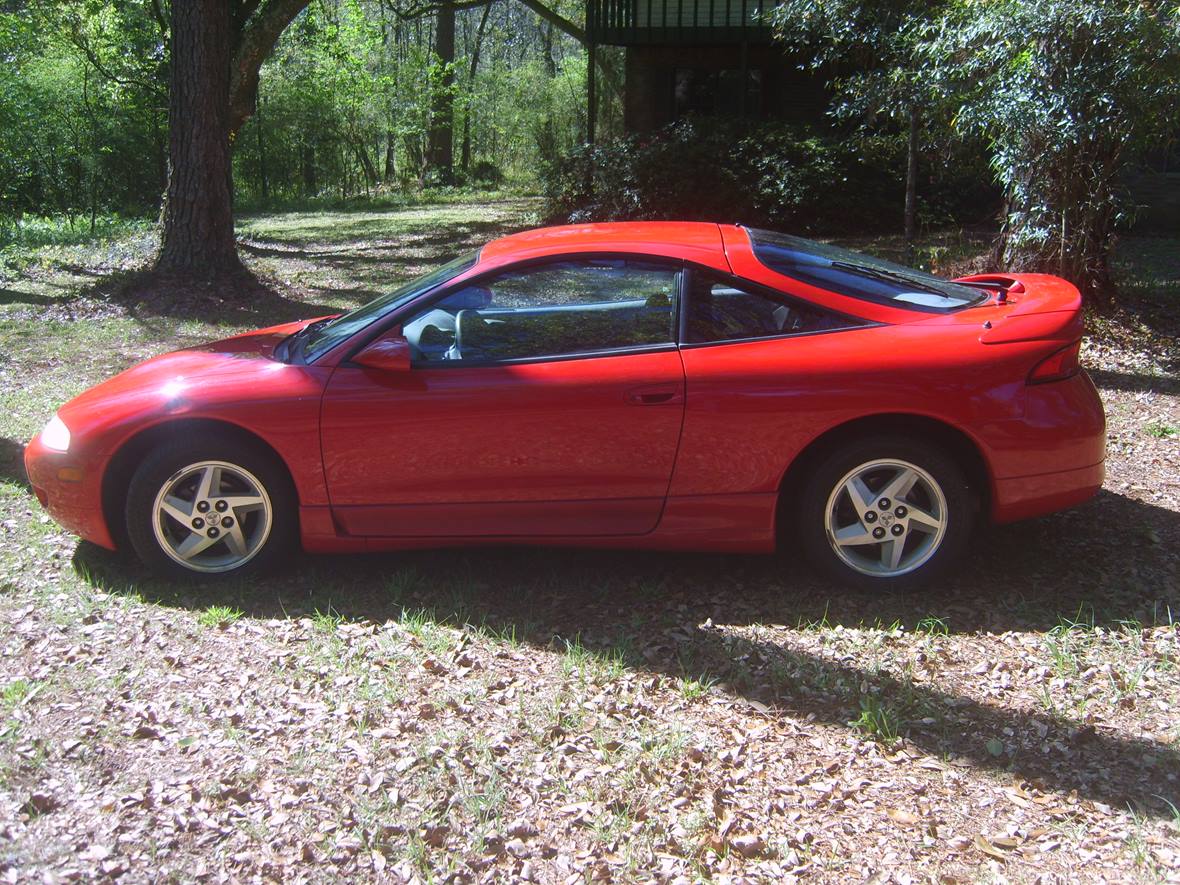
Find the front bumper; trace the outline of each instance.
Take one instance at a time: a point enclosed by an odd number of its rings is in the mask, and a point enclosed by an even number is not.
[[[64,528],[86,540],[111,550],[116,547],[103,512],[101,484],[101,471],[92,465],[88,465],[74,452],[60,452],[46,448],[37,435],[26,447],[24,457],[25,468],[34,493],[46,512]]]

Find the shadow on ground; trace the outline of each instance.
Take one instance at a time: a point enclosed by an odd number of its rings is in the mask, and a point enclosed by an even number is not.
[[[198,282],[157,273],[149,270],[109,275],[81,294],[82,299],[110,302],[122,306],[131,317],[150,326],[153,319],[159,317],[241,326],[264,326],[338,313],[341,308],[328,304],[317,304],[284,295],[277,286],[248,272],[231,275],[207,282]]]
[[[0,481],[14,482],[23,487],[28,488],[28,482],[23,462],[24,444],[0,436]]]
[[[0,305],[17,304],[23,304],[44,306],[53,304],[57,301],[54,297],[0,287]]]
[[[902,712],[909,744],[960,766],[1007,772],[1053,789],[1163,817],[1172,813],[1159,794],[1175,787],[1162,774],[1180,771],[1180,751],[1161,741],[1106,732],[1040,709],[1015,709],[973,699],[933,682],[919,683],[791,647],[792,628],[902,625],[911,630],[936,617],[950,634],[1044,631],[1077,622],[1111,628],[1136,623],[1168,623],[1180,610],[1178,561],[1180,514],[1107,491],[1074,512],[982,533],[957,578],[925,594],[885,597],[851,593],[823,584],[792,558],[541,549],[438,550],[363,557],[307,557],[283,575],[224,585],[155,583],[138,568],[88,544],[78,548],[74,567],[95,587],[118,593],[134,592],[154,603],[193,609],[228,604],[260,618],[292,618],[329,610],[349,620],[380,623],[416,609],[438,622],[469,626],[545,649],[577,638],[588,649],[622,655],[630,667],[675,677],[708,674],[736,696],[764,706],[768,716],[813,717],[843,726],[858,717],[863,699],[874,697]],[[746,630],[739,636],[713,625],[783,628]],[[1006,750],[997,758],[987,745],[994,737]]]
[[[1141,373],[1133,373],[1087,368],[1087,372],[1097,386],[1103,389],[1136,392],[1148,391],[1170,395],[1180,395],[1180,379],[1174,375],[1156,375]]]

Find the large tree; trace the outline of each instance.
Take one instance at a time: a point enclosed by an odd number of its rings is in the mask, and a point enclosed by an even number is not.
[[[169,175],[163,210],[163,236],[157,271],[195,278],[213,278],[241,273],[242,267],[237,255],[233,231],[230,150],[232,138],[255,110],[260,67],[269,55],[282,31],[311,0],[172,0],[171,42]]]
[[[210,279],[240,274],[243,270],[235,248],[232,211],[231,145],[238,131],[255,112],[261,66],[271,54],[281,34],[311,0],[171,0],[171,40],[169,177],[162,211],[163,239],[156,270],[170,275]],[[453,163],[453,63],[455,10],[487,5],[492,0],[428,0],[424,2],[386,0],[390,9],[404,20],[437,14],[438,30],[435,49],[445,72],[430,133],[430,158],[435,166],[449,171]],[[520,0],[523,5],[584,45],[586,36],[582,28],[539,0]],[[609,82],[617,79],[612,69],[601,67]]]

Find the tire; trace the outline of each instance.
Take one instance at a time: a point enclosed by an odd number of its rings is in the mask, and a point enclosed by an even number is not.
[[[296,549],[298,532],[297,497],[286,469],[264,446],[243,437],[203,435],[192,439],[169,441],[150,451],[133,475],[128,488],[125,513],[128,538],[137,555],[151,570],[170,578],[221,579],[266,571],[284,560]]]
[[[873,591],[898,591],[916,589],[943,575],[964,550],[977,515],[977,501],[957,461],[937,446],[893,434],[847,443],[822,461],[803,486],[796,512],[795,534],[808,558],[818,570],[837,583]]]

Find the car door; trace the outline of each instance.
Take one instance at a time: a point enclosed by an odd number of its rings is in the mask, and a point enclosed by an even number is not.
[[[351,536],[411,537],[631,535],[651,532],[660,518],[675,460],[684,410],[684,373],[675,340],[681,268],[649,259],[585,258],[518,266],[437,297],[400,321],[413,356],[409,371],[381,371],[343,363],[330,378],[323,402],[321,428],[325,470],[335,520]]]
[[[687,380],[686,413],[670,499],[690,499],[697,504],[712,496],[762,496],[768,514],[773,514],[784,469],[791,459],[822,431],[864,413],[866,391],[891,376],[872,343],[875,324],[730,275],[694,268],[685,289],[684,328],[681,350]]]

